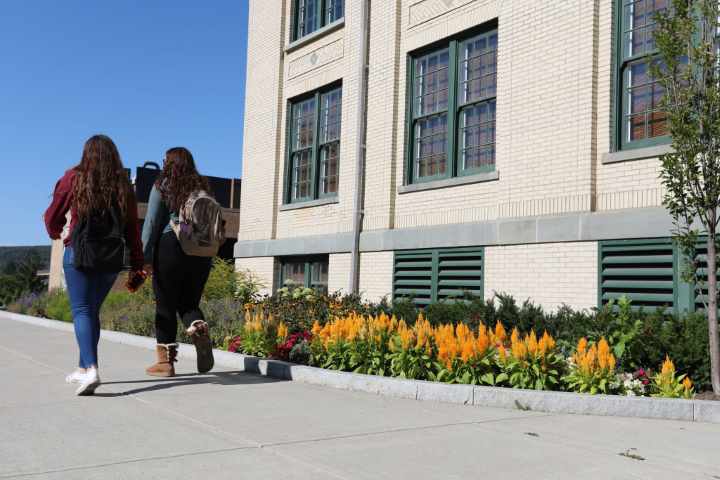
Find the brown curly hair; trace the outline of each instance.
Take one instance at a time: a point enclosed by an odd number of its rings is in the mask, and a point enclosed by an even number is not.
[[[75,167],[76,177],[73,186],[73,204],[79,217],[83,218],[94,211],[110,209],[117,206],[124,219],[127,212],[129,196],[132,192],[127,173],[122,163],[117,147],[111,139],[104,135],[95,135],[86,141],[80,163]]]
[[[183,147],[173,147],[166,152],[163,168],[156,181],[155,185],[158,189],[164,202],[172,212],[179,212],[182,207],[192,193],[199,190],[203,190],[211,194],[207,179],[198,173],[193,156],[189,150]]]

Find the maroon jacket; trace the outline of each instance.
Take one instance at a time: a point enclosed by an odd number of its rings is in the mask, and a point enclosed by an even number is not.
[[[51,239],[60,239],[64,227],[66,223],[66,213],[71,210],[71,220],[69,228],[69,234],[64,241],[65,246],[70,245],[72,232],[77,222],[77,213],[72,201],[73,184],[76,177],[75,169],[69,169],[57,183],[54,190],[52,202],[44,214],[44,219],[47,231]],[[131,269],[136,270],[141,270],[144,262],[137,211],[137,205],[135,197],[131,192],[127,201],[127,209],[125,239],[130,251]]]

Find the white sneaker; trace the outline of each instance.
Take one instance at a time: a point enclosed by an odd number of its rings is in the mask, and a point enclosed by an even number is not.
[[[79,381],[80,385],[76,391],[76,395],[81,396],[86,396],[93,395],[95,390],[101,384],[100,379],[96,368],[89,368]]]
[[[85,373],[78,370],[75,370],[75,371],[65,377],[66,384],[67,383],[80,383],[82,378],[85,374]]]

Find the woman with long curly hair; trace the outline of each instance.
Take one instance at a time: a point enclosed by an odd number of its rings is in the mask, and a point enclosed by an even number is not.
[[[75,333],[79,351],[79,368],[65,378],[68,383],[79,383],[76,395],[92,395],[101,382],[98,373],[98,345],[100,333],[99,311],[122,267],[125,245],[129,246],[132,274],[142,276],[143,258],[138,225],[136,199],[116,146],[108,136],[95,135],[85,143],[80,163],[66,172],[56,185],[51,204],[45,213],[44,218],[49,237],[53,239],[63,238],[65,248],[63,265],[71,306]]]
[[[211,257],[187,255],[184,251],[172,226],[179,223],[180,213],[190,196],[197,192],[209,192],[207,179],[199,174],[191,152],[183,147],[174,147],[166,152],[163,168],[151,191],[148,203],[148,209],[142,233],[146,269],[153,271],[152,281],[156,300],[155,326],[157,343],[156,350],[157,362],[146,369],[147,374],[153,376],[170,377],[175,375],[174,363],[177,357],[177,316],[181,319],[196,348],[197,354],[197,369],[202,374],[212,369],[214,362],[207,324],[199,307],[201,296],[211,268]]]

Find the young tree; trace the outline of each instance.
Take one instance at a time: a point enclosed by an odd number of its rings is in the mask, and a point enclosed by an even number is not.
[[[707,296],[703,298],[708,324],[712,387],[715,394],[720,394],[720,345],[717,309],[718,227],[720,215],[720,58],[717,39],[720,26],[717,0],[673,0],[668,9],[657,14],[654,39],[659,55],[651,66],[652,73],[664,90],[661,107],[667,114],[668,129],[672,139],[672,152],[661,156],[662,166],[661,177],[665,190],[664,204],[674,219],[675,227],[674,237],[683,251],[691,260],[684,276],[701,286],[706,284]],[[695,250],[701,233],[706,235],[707,269],[698,268],[698,257]]]

